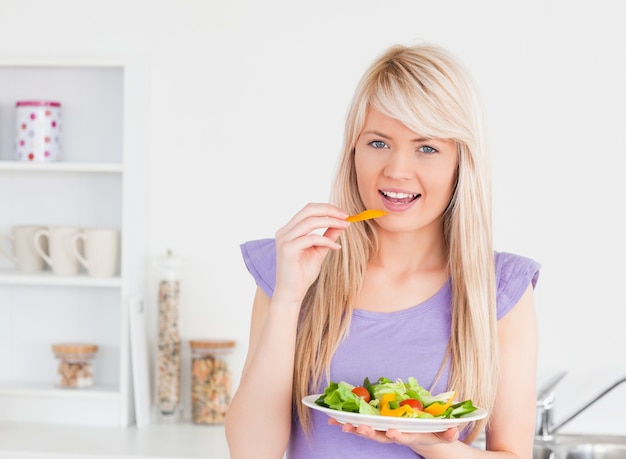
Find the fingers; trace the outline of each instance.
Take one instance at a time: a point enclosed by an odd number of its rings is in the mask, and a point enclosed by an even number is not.
[[[377,431],[366,425],[355,426],[351,424],[342,424],[330,417],[327,424],[340,426],[343,432],[357,435],[383,443],[394,443],[408,446],[427,445],[431,445],[437,443],[449,443],[458,440],[459,436],[459,429],[454,427],[442,432],[432,433],[406,433],[393,429],[383,432]]]
[[[308,204],[299,212],[283,227],[276,234],[276,280],[273,298],[280,298],[286,304],[300,304],[308,289],[318,276],[323,262],[330,250],[338,250],[342,247],[336,242],[340,235],[350,224],[345,219],[347,213],[336,207],[329,204]]]
[[[339,228],[341,229],[335,228],[328,228],[323,234],[324,237],[336,242],[339,237],[341,234],[345,229],[346,228]]]
[[[418,444],[427,445],[431,445],[437,443],[449,443],[458,440],[459,436],[459,431],[457,427],[454,427],[442,432],[431,433],[406,433],[400,432],[394,429],[391,429],[386,432],[386,436],[394,442],[400,444],[409,446],[413,445],[414,446]]]
[[[446,431],[439,433],[435,434],[444,441],[451,442],[458,440],[459,436],[459,430],[456,426],[452,428],[446,430]]]
[[[344,229],[350,224],[345,219],[348,215],[346,212],[330,204],[314,204],[312,203],[307,205],[301,210],[283,227],[276,233],[276,239],[280,238],[291,239],[302,236],[316,230],[328,228],[335,228]]]
[[[276,234],[276,244],[277,254],[283,262],[301,262],[306,259],[311,261],[315,260],[315,264],[322,260],[329,250],[337,250],[341,247],[336,241],[340,235],[350,224],[345,219],[347,213],[336,207],[329,204],[308,204],[299,212],[283,227]],[[323,232],[315,230],[325,230]]]
[[[324,235],[320,235],[315,233],[310,233],[305,235],[299,236],[292,239],[283,239],[279,243],[277,239],[277,251],[284,253],[298,252],[313,247],[321,247],[331,249],[339,249],[340,245],[331,238]]]
[[[363,425],[355,426],[348,423],[342,424],[330,417],[327,423],[331,425],[336,425],[340,426],[343,432],[349,433],[373,440],[382,443],[390,443],[393,441],[385,436],[385,432],[381,431],[377,431],[370,427],[371,426]]]

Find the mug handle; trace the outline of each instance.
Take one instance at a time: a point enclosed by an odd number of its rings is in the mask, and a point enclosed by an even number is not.
[[[1,235],[0,236],[0,253],[1,253],[14,263],[17,264],[17,256],[4,249],[4,242],[5,240],[9,241],[13,245],[15,244],[15,240],[13,236],[9,234],[3,234]]]
[[[39,254],[46,262],[51,268],[53,264],[51,257],[43,250],[41,244],[41,237],[44,236],[49,238],[50,234],[49,230],[45,229],[36,232],[33,237],[35,249]]]
[[[83,241],[83,247],[85,243],[86,236],[84,232],[78,232],[72,236],[70,246],[74,254],[78,260],[84,267],[85,269],[89,269],[88,266],[88,262],[86,258],[81,254],[77,243],[81,240]]]

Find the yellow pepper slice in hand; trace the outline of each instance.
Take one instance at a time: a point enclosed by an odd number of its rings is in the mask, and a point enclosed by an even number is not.
[[[346,218],[347,221],[352,222],[356,222],[380,217],[387,214],[387,211],[373,209],[369,209],[361,212],[355,215],[352,215]]]

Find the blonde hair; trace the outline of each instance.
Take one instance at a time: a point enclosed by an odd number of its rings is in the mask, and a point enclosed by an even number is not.
[[[365,209],[358,192],[353,156],[356,142],[363,128],[367,110],[371,106],[386,115],[399,120],[412,130],[426,137],[456,140],[459,158],[458,175],[454,194],[444,216],[444,238],[449,254],[449,270],[452,288],[452,319],[449,349],[450,374],[447,387],[453,388],[460,399],[471,398],[475,404],[491,411],[497,386],[498,358],[495,294],[495,274],[492,237],[490,169],[482,109],[471,79],[462,66],[449,53],[437,46],[423,44],[411,47],[394,46],[381,55],[365,73],[356,90],[346,120],[343,150],[332,191],[332,200],[339,207],[353,214]],[[311,424],[310,413],[299,401],[310,389],[310,383],[320,383],[324,374],[328,378],[332,356],[348,330],[355,300],[363,282],[367,262],[377,251],[376,226],[367,222],[363,225],[351,225],[340,238],[341,250],[331,252],[323,264],[319,277],[308,291],[302,304],[296,348],[294,380],[294,404],[305,432],[310,432]],[[465,441],[470,442],[485,427],[487,420],[475,423]]]

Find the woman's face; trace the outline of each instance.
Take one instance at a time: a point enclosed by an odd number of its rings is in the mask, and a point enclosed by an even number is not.
[[[458,161],[456,141],[444,139],[427,139],[408,128],[398,120],[386,116],[373,108],[369,108],[364,127],[355,145],[355,164],[358,188],[363,201],[367,209],[384,209],[390,213],[378,221],[383,228],[398,231],[411,231],[433,226],[440,228],[440,218],[451,200],[456,180]]]

